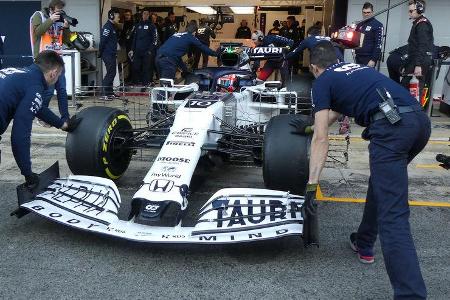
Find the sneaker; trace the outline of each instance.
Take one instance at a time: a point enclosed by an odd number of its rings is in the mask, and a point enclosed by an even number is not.
[[[358,254],[358,258],[360,262],[366,264],[370,264],[374,263],[374,255],[370,253],[364,255],[360,253],[359,249],[356,242],[357,237],[357,233],[356,232],[352,232],[350,236],[350,246],[353,251]]]

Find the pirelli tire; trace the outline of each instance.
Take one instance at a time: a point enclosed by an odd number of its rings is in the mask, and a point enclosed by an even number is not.
[[[132,154],[132,150],[123,147],[124,141],[131,136],[131,132],[125,132],[133,128],[128,116],[122,111],[116,108],[104,107],[89,107],[77,114],[77,118],[82,118],[81,122],[74,132],[67,134],[66,145],[66,157],[69,167],[73,174],[82,175],[98,176],[115,180],[119,179],[127,169],[131,160]]]
[[[264,135],[263,156],[263,178],[266,187],[270,189],[288,191],[294,194],[304,195],[305,190],[309,174],[309,159],[311,136],[304,136],[291,133],[294,128],[288,123],[295,118],[301,118],[309,121],[310,116],[286,114],[273,117],[268,124]]]

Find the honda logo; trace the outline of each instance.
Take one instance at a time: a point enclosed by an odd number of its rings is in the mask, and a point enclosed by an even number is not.
[[[168,192],[173,188],[174,184],[174,182],[169,180],[159,179],[155,179],[157,180],[153,180],[150,184],[149,190],[155,192]]]

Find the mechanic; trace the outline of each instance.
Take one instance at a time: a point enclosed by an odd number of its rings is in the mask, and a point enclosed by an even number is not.
[[[288,16],[287,19],[287,26],[286,31],[285,31],[283,36],[294,41],[294,47],[295,47],[299,44],[300,40],[300,35],[298,27],[298,20],[297,22],[295,16]],[[300,66],[299,63],[299,59],[295,59],[289,62],[292,67],[293,74],[297,74]]]
[[[162,38],[161,42],[164,43],[174,34],[178,32],[178,28],[177,28],[175,20],[176,20],[174,12],[169,12],[167,17],[166,17],[164,22],[164,26],[162,29]]]
[[[315,78],[312,89],[312,98],[315,121],[313,126],[298,119],[291,123],[295,129],[294,133],[303,134],[312,134],[309,178],[306,190],[305,205],[309,207],[316,207],[315,196],[320,175],[327,158],[329,126],[342,114],[354,117],[356,124],[366,127],[362,137],[370,141],[369,150],[370,178],[363,217],[357,233],[350,234],[351,249],[357,253],[360,262],[367,263],[374,263],[374,244],[379,233],[386,268],[394,291],[394,299],[426,299],[426,289],[422,276],[409,224],[408,181],[407,165],[426,145],[431,133],[430,121],[417,102],[404,88],[372,68],[352,63],[338,63],[335,50],[329,42],[320,42],[311,50],[310,68]]]
[[[131,51],[135,29],[135,25],[131,11],[127,10],[124,14],[123,28],[120,34],[119,45],[128,53]],[[126,83],[132,80],[132,62],[129,56],[127,54],[127,65],[125,66],[127,70],[126,76],[124,79]]]
[[[38,53],[44,50],[62,51],[63,45],[70,42],[70,25],[66,20],[62,21],[61,18],[61,13],[65,6],[65,1],[59,0],[51,0],[48,5],[48,7],[40,11],[36,11],[30,18],[30,34],[32,53],[35,59]],[[48,107],[56,89],[57,94],[58,106],[62,121],[69,120],[68,103],[68,99],[66,87],[66,81],[64,69],[59,79],[54,85],[50,85],[48,89],[42,93],[43,103],[44,107]],[[47,124],[43,124],[38,121],[38,124],[42,126],[47,126]]]
[[[240,26],[237,30],[235,34],[235,38],[238,39],[250,39],[251,37],[251,31],[249,27],[247,26],[247,22],[246,20],[242,20],[240,24]]]
[[[197,23],[195,20],[191,20],[186,27],[186,32],[182,33],[177,33],[170,37],[158,50],[156,58],[158,71],[159,69],[160,78],[175,79],[177,68],[180,66],[185,73],[186,67],[182,61],[182,56],[186,54],[192,46],[199,48],[202,52],[212,56],[217,56],[216,52],[209,48],[201,42],[193,35],[198,29]]]
[[[209,25],[206,19],[202,18],[201,20],[200,18],[200,26],[197,30],[195,36],[205,45],[209,47],[210,45],[210,38],[216,39],[216,35],[214,31]],[[200,49],[196,48],[194,50],[194,60],[193,69],[197,69],[199,64],[200,58],[201,55],[202,57],[202,68],[206,68],[208,64],[208,57],[210,57],[206,54],[201,52]]]
[[[256,47],[287,47],[289,51],[289,49],[294,45],[294,41],[290,39],[277,35],[270,35],[264,36],[261,30],[257,30],[252,33],[252,41],[255,43]],[[258,77],[258,79],[266,81],[275,69],[279,69],[281,74],[282,84],[284,86],[288,79],[289,75],[289,66],[287,60],[283,59],[269,59],[260,70]],[[260,60],[256,60],[253,66],[254,70],[258,69],[260,64]]]
[[[22,175],[25,176],[27,186],[32,189],[37,186],[39,179],[38,175],[32,172],[30,155],[30,151],[32,123],[35,116],[41,119],[45,122],[55,127],[69,132],[74,130],[78,125],[81,120],[74,116],[68,120],[64,121],[57,116],[47,107],[43,105],[42,93],[47,89],[49,85],[55,84],[62,72],[64,67],[64,63],[61,57],[55,52],[51,50],[44,50],[36,56],[35,63],[29,67],[24,69],[8,68],[0,70],[0,135],[6,131],[11,121],[14,120],[11,132],[11,144],[14,157]]]
[[[381,56],[381,51],[383,35],[383,27],[382,23],[377,20],[373,17],[373,4],[367,2],[363,4],[362,13],[363,19],[370,19],[359,24],[356,28],[356,30],[364,34],[364,38],[363,42],[362,47],[355,50],[355,59],[356,63],[366,65],[370,67],[375,67]]]
[[[280,20],[275,20],[273,23],[273,28],[269,30],[268,34],[266,35],[280,35],[280,25],[281,25],[279,21]]]
[[[301,27],[299,29],[299,37],[300,41],[303,41],[305,39],[306,35],[305,36],[306,30],[306,19],[303,19],[301,23]]]
[[[408,45],[406,45],[401,47],[397,48],[390,52],[386,63],[388,70],[390,78],[400,84],[402,74],[401,72],[404,67],[408,57]],[[442,59],[447,57],[450,52],[450,47],[446,46],[434,46],[432,55],[433,59]]]
[[[106,100],[113,100],[119,97],[113,93],[113,85],[114,79],[116,75],[117,59],[118,41],[117,33],[115,27],[120,21],[120,15],[119,11],[115,9],[108,10],[108,21],[104,25],[102,29],[101,34],[99,49],[99,56],[103,61],[105,65],[106,69],[106,73],[103,79],[102,86],[103,90],[101,99]]]
[[[150,21],[150,10],[146,7],[142,13],[142,20],[136,26],[131,50],[127,55],[132,59],[133,77],[133,83],[137,85],[149,86],[153,86],[154,60],[155,53],[158,42],[158,35],[156,26]]]
[[[320,36],[321,29],[315,26],[311,26],[307,32],[307,38],[302,41],[295,49],[286,56],[286,59],[293,60],[297,56],[303,53],[305,49],[311,50],[316,45],[320,42],[324,41],[328,41],[332,44],[330,37]],[[338,46],[334,46],[337,56],[340,62],[343,62],[344,60],[341,50]]]
[[[413,23],[408,40],[408,57],[405,68],[403,72],[402,85],[408,89],[411,78],[410,74],[414,74],[419,80],[419,95],[421,95],[425,84],[430,84],[431,74],[430,70],[432,63],[432,54],[434,42],[433,32],[433,28],[429,20],[423,15],[425,11],[426,5],[425,0],[409,0],[409,18],[413,20]]]

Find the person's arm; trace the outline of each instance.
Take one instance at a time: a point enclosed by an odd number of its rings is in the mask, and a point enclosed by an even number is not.
[[[325,109],[319,111],[315,113],[314,132],[311,143],[311,152],[309,170],[309,175],[308,184],[317,184],[322,170],[325,164],[327,157],[329,143],[328,145],[329,109]]]
[[[45,122],[54,127],[59,129],[63,126],[65,121],[67,121],[60,118],[55,114],[47,107],[43,106],[38,112],[36,115],[39,119]]]
[[[217,53],[204,44],[200,42],[197,38],[192,35],[191,36],[191,44],[198,48],[204,53],[208,55],[216,57],[217,55]]]
[[[32,18],[32,22],[33,34],[36,37],[40,37],[52,26],[53,22],[54,21],[50,18],[49,18],[43,22],[42,23],[41,13],[39,12],[35,12]]]
[[[417,54],[415,58],[414,65],[417,66],[422,66],[426,61],[427,56],[427,52],[432,52],[434,42],[432,29],[431,25],[426,22],[422,22],[416,25],[416,30],[418,45],[418,49]]]
[[[66,121],[70,118],[69,112],[68,109],[68,95],[67,97],[66,83],[65,72],[64,69],[55,85],[55,89],[57,92],[58,106],[59,112],[61,116],[61,120]]]
[[[297,56],[307,48],[308,39],[305,39],[292,51],[286,56],[286,59],[292,59]]]
[[[105,48],[108,37],[109,37],[110,31],[105,24],[102,29],[101,34],[99,48],[99,57],[101,57]]]

